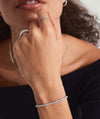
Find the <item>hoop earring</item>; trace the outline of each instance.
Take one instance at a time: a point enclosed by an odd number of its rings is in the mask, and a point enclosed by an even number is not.
[[[67,5],[68,1],[67,0],[63,0],[63,7],[65,7]]]

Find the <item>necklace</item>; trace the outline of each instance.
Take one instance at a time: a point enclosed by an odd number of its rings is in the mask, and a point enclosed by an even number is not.
[[[11,40],[9,40],[9,52],[10,58],[13,64],[15,69],[20,76],[23,77],[19,72],[15,64],[14,60],[12,56],[11,49]]]
[[[9,40],[9,53],[10,57],[15,69],[20,76],[23,77],[19,72],[14,61],[13,56],[12,58],[11,47],[11,40]],[[67,47],[63,56],[62,59],[62,61],[64,57],[68,48],[69,42],[68,38],[66,38],[67,40]]]
[[[66,49],[64,55],[63,54],[62,61],[64,57],[68,48],[69,44],[68,36],[67,38],[66,36],[67,44]]]

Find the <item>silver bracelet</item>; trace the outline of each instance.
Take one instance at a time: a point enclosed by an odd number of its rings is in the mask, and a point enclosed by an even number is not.
[[[50,103],[41,105],[35,105],[35,107],[42,107],[50,105],[60,101],[65,99],[69,97],[67,96],[65,97],[60,99]]]

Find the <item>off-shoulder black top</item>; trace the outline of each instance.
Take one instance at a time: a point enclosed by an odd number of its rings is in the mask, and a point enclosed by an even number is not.
[[[91,64],[82,68],[69,73],[60,77],[63,83],[65,90],[66,94],[68,97],[68,101],[71,111],[73,118],[74,119],[100,119],[100,59]],[[35,101],[34,94],[31,89],[30,86],[26,85],[22,86],[10,87],[0,87],[0,119],[39,119],[39,117],[37,109],[35,106],[36,102]]]

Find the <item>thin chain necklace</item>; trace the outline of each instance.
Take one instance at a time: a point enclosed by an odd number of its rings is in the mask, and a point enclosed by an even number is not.
[[[13,56],[12,58],[11,47],[11,40],[9,40],[9,53],[10,57],[15,69],[20,76],[23,77],[19,72],[14,61]]]
[[[10,57],[15,69],[20,76],[23,77],[19,72],[14,61],[13,56],[12,58],[11,47],[11,40],[9,40],[9,53]],[[67,40],[67,47],[63,56],[62,59],[62,61],[64,57],[68,48],[69,42],[68,38],[66,38]]]

